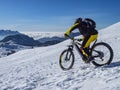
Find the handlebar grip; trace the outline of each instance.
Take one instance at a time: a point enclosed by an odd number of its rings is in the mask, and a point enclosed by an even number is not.
[[[63,35],[66,37],[68,37],[68,35],[66,34]]]

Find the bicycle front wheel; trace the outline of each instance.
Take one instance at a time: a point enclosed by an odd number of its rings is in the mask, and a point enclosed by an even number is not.
[[[72,51],[73,50],[69,50],[67,49],[65,50],[61,53],[59,61],[60,67],[64,70],[68,70],[72,68],[74,63],[74,55]]]
[[[91,62],[96,66],[102,66],[108,64],[110,64],[113,58],[113,51],[109,44],[102,42],[95,44],[92,49],[92,52],[91,53],[94,58],[95,59]]]

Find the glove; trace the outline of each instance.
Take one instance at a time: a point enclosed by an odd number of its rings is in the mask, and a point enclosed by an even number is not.
[[[69,36],[65,33],[64,36],[65,38]]]

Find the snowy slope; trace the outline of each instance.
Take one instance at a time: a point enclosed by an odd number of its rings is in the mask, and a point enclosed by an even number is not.
[[[120,48],[119,43],[120,45],[120,23],[118,23],[105,29],[100,31],[99,40],[100,41],[104,41],[110,44],[112,47],[114,51],[114,58],[112,63],[108,66],[103,67],[95,68],[92,64],[88,65],[82,62],[80,57],[75,50],[75,63],[72,70],[67,71],[62,71],[59,66],[59,57],[60,53],[67,47],[65,46],[69,44],[70,40],[67,40],[56,45],[45,47],[43,47],[32,49],[20,51],[12,55],[0,59],[0,90],[120,90],[120,51],[119,53]]]

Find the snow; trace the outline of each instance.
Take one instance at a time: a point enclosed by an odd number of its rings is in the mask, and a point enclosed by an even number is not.
[[[74,64],[72,69],[67,71],[63,71],[59,66],[59,56],[60,54],[66,47],[70,42],[70,40],[67,40],[58,44],[46,47],[41,47],[32,49],[28,49],[20,51],[7,57],[0,58],[0,90],[120,90],[120,51],[119,53],[120,48],[119,43],[120,45],[120,22],[118,23],[113,25],[105,29],[99,31],[99,36],[98,41],[103,41],[109,44],[110,44],[114,51],[114,58],[112,63],[108,66],[99,67],[97,68],[91,64],[85,64],[81,59],[77,52],[74,49],[75,57],[75,64]]]

